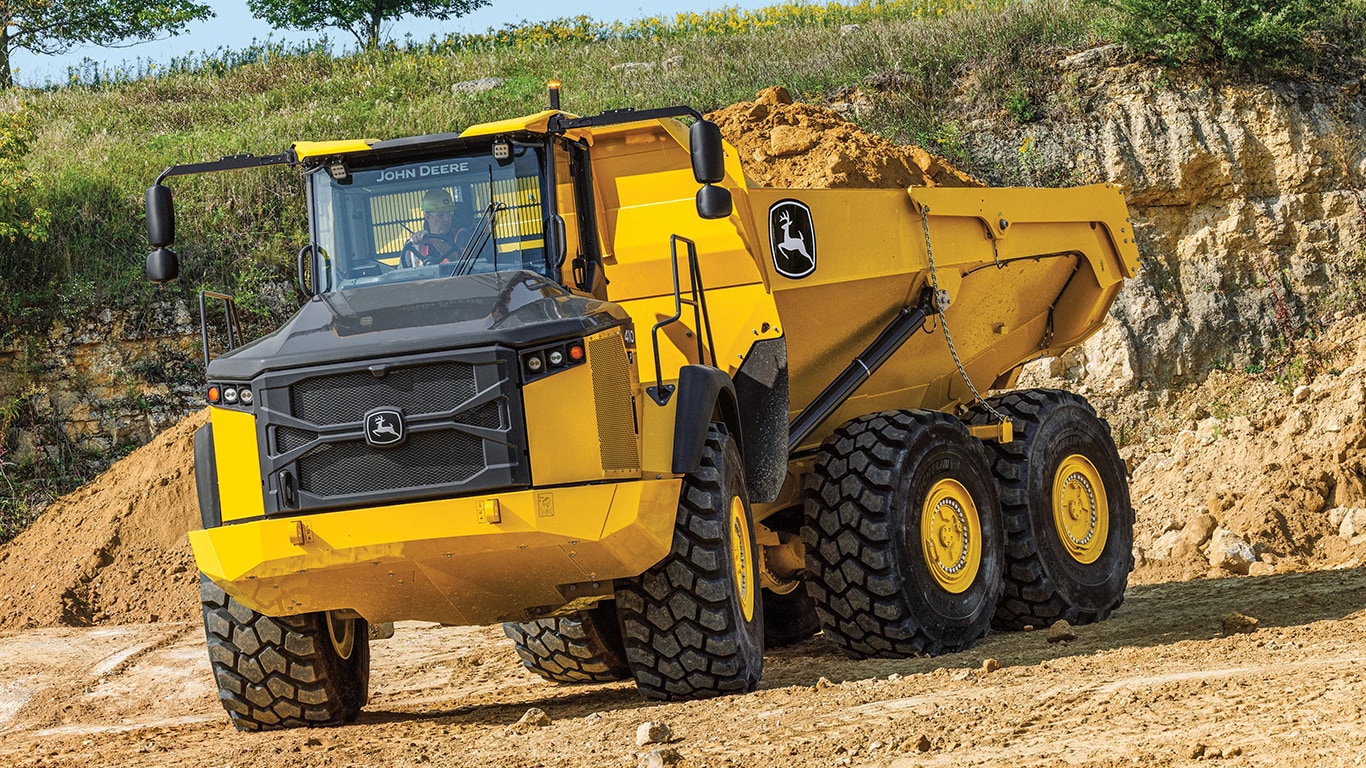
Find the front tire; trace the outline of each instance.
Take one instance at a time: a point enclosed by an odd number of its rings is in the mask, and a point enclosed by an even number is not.
[[[671,700],[694,699],[755,690],[763,668],[763,603],[760,597],[757,552],[741,457],[733,439],[718,425],[710,426],[699,468],[683,479],[671,553],[641,576],[617,581],[616,599],[627,657],[639,691],[648,698]]]
[[[997,495],[982,447],[955,417],[936,412],[903,410],[871,414],[848,421],[823,443],[808,485],[806,523],[802,531],[811,578],[806,581],[826,637],[853,658],[933,655],[966,649],[987,633],[1002,586],[1002,540]]]
[[[201,598],[209,657],[222,704],[238,731],[276,730],[285,728],[338,725],[354,721],[368,698],[369,660],[369,633],[365,619],[342,619],[328,612],[271,618],[244,606],[207,578],[201,576]]]
[[[991,445],[993,468],[1001,493],[1007,541],[1007,570],[1005,590],[997,611],[996,626],[1005,630],[1047,626],[1060,619],[1076,625],[1101,621],[1123,602],[1128,576],[1133,566],[1132,541],[1134,518],[1125,469],[1106,424],[1084,398],[1062,390],[1020,390],[989,399],[990,405],[1013,421],[1014,440]],[[991,423],[991,415],[979,409],[972,418],[973,423]]]

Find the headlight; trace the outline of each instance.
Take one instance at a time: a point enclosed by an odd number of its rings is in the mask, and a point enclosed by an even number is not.
[[[209,404],[217,406],[235,406],[239,408],[250,408],[254,402],[254,394],[249,385],[243,384],[221,383],[212,383],[207,386],[206,399]]]
[[[560,342],[524,351],[520,355],[525,380],[531,380],[555,373],[556,371],[584,363],[587,359],[582,338],[565,342]]]

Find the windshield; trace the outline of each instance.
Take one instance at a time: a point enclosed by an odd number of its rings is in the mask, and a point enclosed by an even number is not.
[[[356,165],[340,180],[323,167],[311,174],[314,238],[318,253],[319,288],[322,292],[446,276],[526,269],[550,277],[544,244],[540,147],[514,146],[508,159],[496,160],[486,146],[408,163],[369,168]]]

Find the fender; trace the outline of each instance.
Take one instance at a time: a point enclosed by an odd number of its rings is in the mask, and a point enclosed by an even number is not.
[[[218,476],[215,457],[213,449],[212,424],[207,424],[196,431],[194,441],[194,470],[202,527],[208,529],[222,526],[222,512],[218,489]]]
[[[702,365],[687,365],[680,368],[675,415],[672,472],[679,474],[693,473],[699,465],[709,424],[715,421],[723,422],[734,438],[743,456],[743,441],[734,385],[729,376],[718,368]]]

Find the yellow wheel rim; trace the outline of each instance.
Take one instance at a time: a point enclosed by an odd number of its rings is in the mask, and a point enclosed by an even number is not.
[[[1052,498],[1052,512],[1056,532],[1066,552],[1079,563],[1090,564],[1098,560],[1105,549],[1108,535],[1108,503],[1104,485],[1095,466],[1085,456],[1074,454],[1065,458],[1060,464],[1054,476]]]
[[[349,660],[354,651],[356,622],[354,619],[344,619],[337,617],[334,612],[328,611],[326,615],[326,622],[329,636],[333,649],[342,660]]]
[[[730,532],[733,581],[745,622],[752,622],[754,614],[756,586],[752,575],[753,565],[753,552],[743,500],[737,495],[731,498],[728,528]]]
[[[939,586],[951,593],[962,593],[972,585],[981,567],[982,547],[981,522],[973,499],[965,487],[955,479],[945,478],[935,483],[926,497],[922,510],[920,527],[922,551],[931,575]]]

